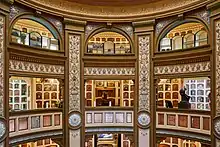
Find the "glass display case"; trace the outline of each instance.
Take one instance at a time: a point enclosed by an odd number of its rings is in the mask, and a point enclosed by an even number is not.
[[[173,107],[176,108],[178,108],[178,104],[181,99],[180,96],[179,91],[182,86],[181,79],[160,79],[160,81],[158,85],[158,94],[157,99],[158,97],[157,104],[157,105],[162,107],[166,107],[168,101],[170,101],[171,102]]]
[[[36,108],[53,108],[58,107],[58,105],[60,101],[60,96],[59,81],[56,79],[43,79],[37,78],[36,81],[35,86],[36,84]]]
[[[135,94],[134,96],[135,87],[134,82],[131,80],[87,80],[85,83],[85,102],[86,106],[94,106],[92,107],[100,106],[104,106],[103,101],[103,100],[105,96],[108,102],[107,106],[125,106],[127,107],[134,106],[134,100]]]
[[[11,110],[26,110],[30,108],[30,83],[27,82],[27,81],[20,79],[10,79],[9,82],[9,106]]]
[[[190,96],[191,109],[208,110],[210,110],[209,102],[210,102],[208,95],[209,95],[211,89],[210,80],[209,78],[192,78],[190,79],[184,79],[184,85],[186,89],[187,89],[186,94]]]

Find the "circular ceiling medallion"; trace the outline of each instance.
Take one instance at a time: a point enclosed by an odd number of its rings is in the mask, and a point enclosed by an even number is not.
[[[214,133],[216,137],[220,139],[220,116],[216,116],[218,117],[215,117],[213,121],[214,127]]]
[[[73,129],[78,129],[81,125],[81,123],[82,121],[80,112],[73,111],[75,112],[71,112],[69,115],[69,126]]]
[[[0,142],[1,142],[5,139],[7,130],[6,129],[6,123],[4,118],[0,117]]]
[[[149,127],[151,119],[150,121],[150,114],[146,111],[142,111],[138,113],[138,123],[141,128],[148,128]]]

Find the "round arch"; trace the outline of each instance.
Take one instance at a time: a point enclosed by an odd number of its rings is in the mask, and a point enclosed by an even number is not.
[[[131,53],[134,53],[134,47],[132,38],[124,31],[118,28],[114,27],[109,28],[103,27],[101,27],[95,30],[91,33],[87,37],[85,40],[85,44],[84,51],[86,54],[87,47],[90,39],[94,36],[100,33],[107,32],[114,32],[119,34],[123,36],[129,41],[131,50]]]
[[[159,48],[161,39],[163,39],[167,34],[168,33],[175,28],[183,24],[188,23],[198,23],[204,26],[204,27],[207,32],[209,37],[210,34],[209,35],[210,30],[207,23],[204,21],[198,18],[193,16],[188,16],[190,17],[187,17],[183,20],[175,20],[171,22],[167,25],[166,26],[163,30],[164,31],[161,31],[156,40],[156,49],[158,50]],[[209,42],[209,38],[208,39],[208,44]]]
[[[50,31],[50,32],[53,36],[53,37],[59,41],[60,51],[62,48],[62,44],[63,44],[61,35],[57,28],[52,23],[42,16],[37,15],[33,13],[28,12],[24,12],[26,13],[23,13],[17,16],[11,21],[9,27],[10,25],[9,30],[9,34],[11,34],[14,26],[18,20],[23,19],[31,20],[32,21],[36,21],[34,22],[38,23],[43,26]],[[9,35],[9,40],[11,40],[11,35]]]

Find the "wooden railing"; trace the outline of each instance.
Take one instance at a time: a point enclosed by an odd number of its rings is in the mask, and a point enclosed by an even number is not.
[[[9,135],[10,137],[14,137],[22,135],[27,135],[33,133],[37,133],[41,132],[54,130],[58,130],[62,129],[62,109],[35,109],[37,110],[32,110],[16,111],[10,112],[9,125]]]
[[[85,115],[85,126],[88,127],[113,127],[111,126],[118,127],[133,127],[133,121],[134,117],[133,112],[133,108],[119,107],[98,107],[94,108],[86,108]]]
[[[211,115],[210,111],[192,110],[185,110],[175,109],[169,108],[171,109],[163,108],[158,108],[156,114],[156,128],[159,129],[169,129],[173,130],[186,131],[190,132],[203,134],[208,135],[210,135],[211,123],[210,115]]]

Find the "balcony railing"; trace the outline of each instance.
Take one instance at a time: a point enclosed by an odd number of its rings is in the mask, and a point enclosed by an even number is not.
[[[35,110],[29,110],[10,112],[9,125],[9,136],[11,137],[15,137],[21,135],[27,135],[32,133],[36,133],[45,131],[58,130],[62,129],[62,109],[37,109]]]
[[[133,108],[112,107],[98,107],[96,108],[86,108],[85,115],[86,119],[85,120],[85,126],[88,127],[113,127],[111,126],[118,127],[133,127],[133,118],[134,120]]]
[[[156,114],[156,128],[159,129],[167,129],[174,130],[185,131],[202,134],[209,135],[210,135],[211,123],[210,114],[211,116],[210,111],[194,110],[183,110],[175,109],[169,108],[171,109],[162,108],[158,108]]]

